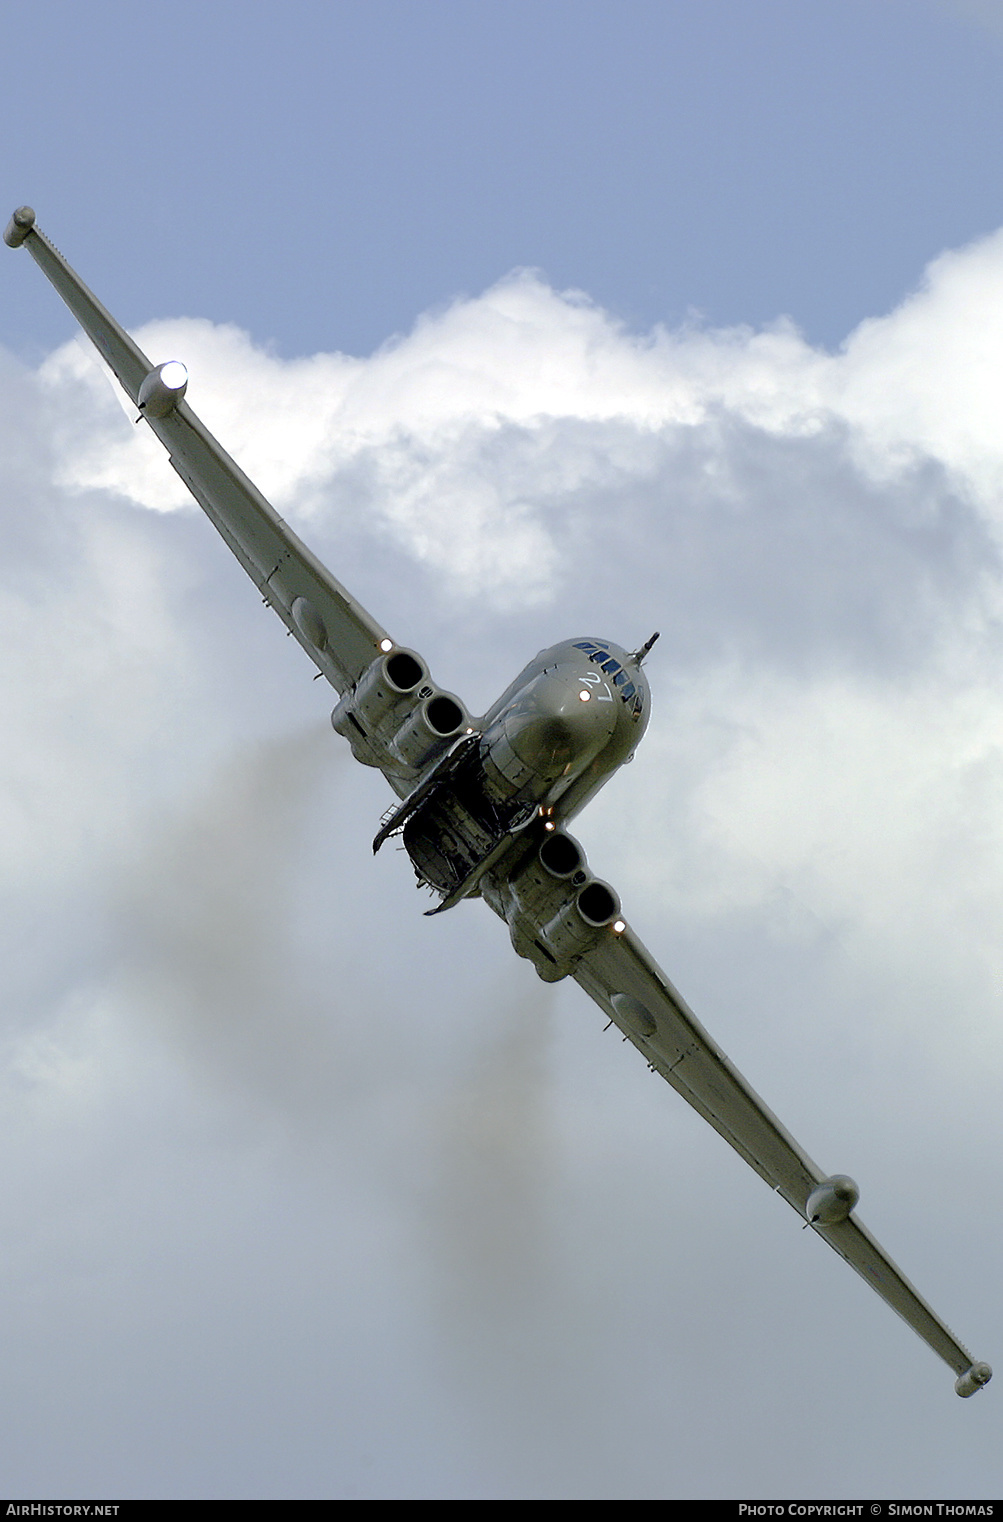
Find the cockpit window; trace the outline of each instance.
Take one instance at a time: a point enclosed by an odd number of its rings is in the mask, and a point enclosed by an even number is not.
[[[609,649],[590,640],[574,642],[573,648],[587,653],[590,662],[597,664],[612,678],[612,682],[622,700],[636,718],[641,714],[643,706],[641,694],[637,690],[634,683],[628,680],[628,674],[619,661],[609,653]]]

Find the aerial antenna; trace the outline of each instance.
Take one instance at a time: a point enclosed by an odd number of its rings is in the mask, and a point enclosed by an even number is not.
[[[650,651],[654,644],[660,636],[659,631],[655,631],[639,650],[632,655],[632,660],[639,666]]]

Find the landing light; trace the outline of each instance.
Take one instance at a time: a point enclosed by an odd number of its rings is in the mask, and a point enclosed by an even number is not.
[[[186,367],[179,361],[170,361],[160,366],[160,375],[163,383],[169,390],[180,390],[186,386],[188,375]]]
[[[388,638],[384,638],[380,643],[379,649],[383,652],[388,652],[393,649],[393,641]]]
[[[618,935],[623,933],[626,929],[626,925],[624,921],[618,918],[612,925],[613,932]]]
[[[579,691],[579,697],[580,701],[585,702],[589,701],[591,697],[591,693],[586,688]]]

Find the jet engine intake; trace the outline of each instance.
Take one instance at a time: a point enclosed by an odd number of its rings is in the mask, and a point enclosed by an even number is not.
[[[508,922],[514,950],[533,962],[540,977],[553,982],[567,976],[576,960],[595,943],[602,931],[616,919],[621,911],[618,895],[608,884],[590,875],[584,851],[571,834],[558,830],[546,834],[503,884],[486,884],[482,890]]]
[[[584,851],[578,842],[566,831],[555,831],[544,836],[538,847],[532,850],[510,877],[505,889],[506,900],[505,917],[511,928],[520,920],[529,917],[538,925],[552,917],[566,900],[570,889],[582,887],[587,881],[589,875]]]
[[[576,873],[585,867],[584,853],[576,840],[564,831],[555,831],[545,836],[539,850],[539,859],[544,868],[552,877],[562,880],[573,878]]]
[[[448,743],[457,738],[468,725],[468,717],[461,702],[450,694],[436,692],[413,711],[393,737],[391,748],[404,764],[417,770],[443,751]]]
[[[333,728],[350,742],[354,757],[365,764],[378,766],[381,759],[370,740],[380,738],[384,732],[393,732],[400,724],[400,712],[406,701],[428,682],[428,673],[424,663],[415,652],[400,648],[378,657],[364,672],[354,689],[344,694],[330,717]]]
[[[612,887],[598,879],[590,879],[542,928],[542,938],[559,963],[568,963],[588,949],[595,941],[600,931],[614,921],[620,912],[620,899]]]
[[[331,715],[333,728],[350,741],[354,757],[368,765],[382,765],[388,751],[408,768],[419,772],[469,726],[469,718],[463,705],[452,695],[439,691],[431,684],[426,666],[416,653],[401,647],[377,658],[361,677],[354,691],[345,694]]]

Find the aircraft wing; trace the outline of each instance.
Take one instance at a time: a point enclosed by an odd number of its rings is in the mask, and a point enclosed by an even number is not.
[[[812,1229],[823,1237],[956,1372],[958,1394],[971,1395],[992,1375],[988,1364],[977,1364],[865,1228],[850,1213],[858,1195],[854,1184],[841,1176],[829,1179],[770,1111],[705,1030],[629,926],[619,934],[605,932],[572,970],[572,975],[648,1061],[740,1155],[804,1220],[811,1200]]]
[[[367,671],[393,644],[384,630],[349,593],[290,528],[182,399],[173,403],[164,416],[147,408],[145,418],[169,453],[169,461],[270,605],[339,695],[351,694]],[[36,228],[31,208],[21,208],[11,220],[4,237],[12,247],[24,244],[80,323],[133,402],[140,406],[144,385],[156,367],[93,294],[50,241]],[[372,756],[401,797],[414,786],[413,771],[377,740]],[[414,694],[415,705],[430,690],[425,686]]]

